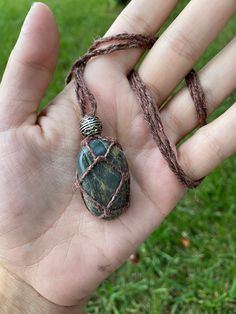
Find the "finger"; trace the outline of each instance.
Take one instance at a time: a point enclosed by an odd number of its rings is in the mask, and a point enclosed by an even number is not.
[[[139,72],[143,80],[150,88],[160,105],[164,100],[189,71],[201,54],[224,26],[236,10],[236,4],[235,0],[226,0],[228,1],[216,0],[209,1],[201,0],[192,0],[188,5],[158,40],[141,65]]]
[[[175,6],[178,1],[176,0],[148,0],[148,4],[146,0],[132,0],[129,4],[121,13],[108,31],[105,36],[115,35],[121,33],[139,33],[148,35],[152,35],[156,33],[165,21]],[[112,55],[113,60],[117,63],[120,68],[121,66],[124,72],[129,72],[134,65],[137,61],[142,51],[139,49],[134,49],[126,53],[122,52],[118,52]]]
[[[0,110],[0,130],[17,127],[25,122],[32,123],[36,122],[36,110],[51,79],[57,62],[58,44],[58,33],[54,18],[51,12],[47,6],[41,3],[35,3],[31,8],[26,18],[16,44],[10,56],[0,87],[0,97],[1,101]]]
[[[236,89],[236,73],[235,69],[232,65],[236,63],[236,37],[214,58],[199,72],[199,77],[201,84],[206,96],[206,100],[208,115],[212,113],[222,102],[225,99]],[[165,106],[161,112],[162,120],[165,126],[167,135],[171,140],[172,143],[176,143],[180,140],[198,125],[198,121],[195,107],[189,92],[187,88],[185,87]]]
[[[196,179],[206,175],[218,165],[222,163],[222,162],[236,151],[235,131],[236,119],[236,104],[235,104],[218,118],[209,124],[199,129],[190,139],[180,146],[179,151],[180,161],[187,173]]]

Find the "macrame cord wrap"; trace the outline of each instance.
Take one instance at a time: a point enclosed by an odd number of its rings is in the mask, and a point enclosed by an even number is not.
[[[129,206],[129,191],[122,208],[112,208],[112,206],[125,183],[127,189],[130,181],[129,176],[128,165],[121,169],[108,160],[109,153],[111,152],[113,146],[116,145],[122,151],[120,144],[116,140],[97,134],[98,135],[88,136],[81,142],[81,147],[87,147],[94,160],[80,177],[77,173],[77,178],[74,187],[80,189],[83,197],[89,199],[92,204],[100,210],[96,214],[99,218],[110,219],[117,217]],[[153,46],[157,39],[156,37],[137,34],[130,34],[124,33],[113,36],[97,39],[90,48],[87,53],[74,63],[66,80],[67,85],[74,77],[76,95],[80,108],[82,117],[96,117],[97,107],[97,103],[95,97],[88,88],[83,77],[86,65],[90,59],[98,56],[110,54],[116,51],[124,50],[134,48],[149,49]],[[195,181],[187,175],[178,162],[177,157],[165,132],[158,108],[153,96],[136,71],[132,70],[128,77],[131,86],[143,111],[145,119],[148,124],[154,140],[162,155],[170,168],[182,184],[188,188],[194,188],[198,186],[204,178]],[[111,196],[109,202],[104,206],[88,193],[83,187],[83,180],[101,160],[108,163],[110,167],[120,174],[121,180]],[[207,109],[205,95],[201,86],[197,73],[192,69],[185,78],[187,87],[194,103],[199,124],[200,127],[207,123]],[[109,145],[103,155],[97,156],[94,152],[89,143],[91,139],[107,139]]]

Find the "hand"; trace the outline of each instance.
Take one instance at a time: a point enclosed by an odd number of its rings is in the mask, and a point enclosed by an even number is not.
[[[0,87],[0,263],[39,292],[44,298],[61,305],[75,305],[82,302],[109,274],[122,264],[141,242],[156,228],[182,197],[186,190],[169,169],[154,142],[144,119],[143,114],[130,87],[126,76],[139,58],[142,51],[135,49],[97,58],[91,61],[86,68],[85,79],[98,101],[98,115],[104,124],[104,134],[118,138],[126,153],[131,173],[131,205],[127,212],[113,221],[100,220],[90,214],[85,207],[79,192],[73,193],[71,188],[75,178],[75,159],[80,147],[79,114],[73,83],[69,84],[38,117],[36,110],[53,74],[57,62],[58,34],[53,16],[46,5],[37,3],[30,10],[16,45],[11,55]],[[163,34],[141,64],[139,71],[141,77],[150,88],[160,106],[180,81],[188,72],[204,50],[236,11],[235,0],[192,1]],[[179,161],[188,175],[195,179],[203,177],[236,150],[234,131],[236,120],[236,106],[233,106],[215,121],[204,127],[178,148]],[[106,35],[110,35],[125,32],[153,34],[159,29],[175,6],[177,0],[148,0],[137,0],[131,2],[114,23]],[[232,66],[235,62],[236,44],[235,39],[198,74],[206,94],[209,114],[235,89],[236,73]],[[197,121],[195,110],[189,92],[184,88],[160,111],[166,132],[173,146],[196,127]]]

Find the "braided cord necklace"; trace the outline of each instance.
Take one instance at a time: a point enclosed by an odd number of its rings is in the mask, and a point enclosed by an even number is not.
[[[130,34],[124,33],[113,36],[102,38],[95,41],[86,54],[74,63],[66,80],[67,85],[74,77],[75,83],[75,91],[81,113],[80,130],[84,138],[81,143],[81,150],[77,157],[76,165],[77,171],[76,176],[75,189],[79,188],[85,204],[88,210],[95,216],[108,220],[114,219],[120,215],[129,207],[130,199],[130,178],[128,164],[122,148],[116,139],[101,135],[102,131],[102,124],[100,120],[96,115],[97,111],[97,102],[94,96],[88,88],[83,76],[86,65],[90,59],[98,56],[110,54],[117,51],[135,48],[150,49],[154,44],[157,39],[156,37],[137,34]],[[180,183],[189,188],[195,188],[201,183],[202,179],[198,180],[194,180],[187,175],[179,164],[175,153],[168,138],[165,133],[164,129],[156,103],[150,92],[136,71],[132,70],[128,77],[131,86],[143,111],[145,119],[148,124],[154,140],[162,155],[166,161],[169,167],[177,177]],[[194,103],[199,124],[201,126],[207,124],[207,109],[205,95],[201,86],[197,73],[192,69],[185,78],[187,86]],[[106,43],[105,47],[101,46]]]

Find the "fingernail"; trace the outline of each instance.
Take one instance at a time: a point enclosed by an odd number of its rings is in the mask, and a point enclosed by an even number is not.
[[[33,2],[27,14],[23,23],[21,33],[26,31],[28,24],[29,18],[31,14],[34,9],[38,4],[43,4],[40,2]]]
[[[36,5],[39,4],[44,4],[41,2],[33,2],[31,6],[31,8]]]

